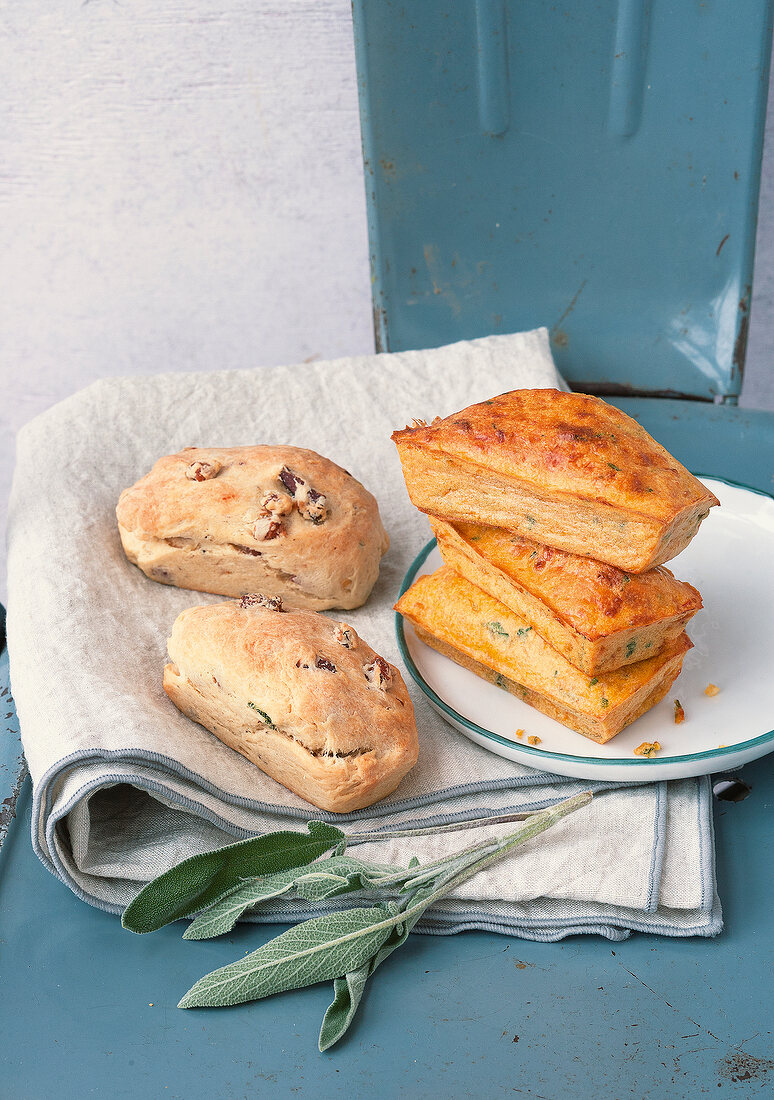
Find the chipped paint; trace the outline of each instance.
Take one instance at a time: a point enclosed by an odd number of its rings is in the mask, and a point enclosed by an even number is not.
[[[4,609],[0,606],[0,697],[3,701],[2,725],[0,727],[0,848],[3,843],[15,818],[18,799],[25,779],[28,773],[21,744],[19,726],[8,679],[8,657],[4,647],[5,639]]]
[[[722,1079],[733,1082],[750,1082],[762,1084],[769,1081],[769,1075],[774,1069],[774,1061],[753,1056],[744,1051],[736,1049],[717,1063],[718,1076]]]
[[[564,320],[573,312],[582,293],[587,283],[587,279],[584,278],[568,305],[564,311],[555,323],[551,331],[551,336],[557,346],[564,347],[569,343],[569,339],[566,333],[561,330],[560,327]],[[564,339],[559,339],[560,336]]]
[[[732,361],[733,366],[741,379],[744,369],[749,329],[749,305],[751,294],[751,287],[748,283],[738,305],[738,328],[733,350]]]
[[[385,352],[389,351],[386,311],[380,306],[375,303],[373,305],[373,323],[375,346],[377,352]]]
[[[461,311],[461,306],[456,294],[452,288],[444,283],[441,263],[437,246],[433,244],[426,244],[423,249],[423,253],[427,269],[430,276],[433,295],[441,296],[450,308],[453,315],[458,316]]]
[[[16,816],[16,809],[21,790],[28,773],[24,758],[20,755],[18,762],[19,769],[9,795],[0,802],[0,849],[7,836],[11,825]]]
[[[434,294],[439,295],[443,292],[436,276],[439,265],[437,250],[436,246],[432,245],[425,245],[423,251],[426,266],[430,275]]]

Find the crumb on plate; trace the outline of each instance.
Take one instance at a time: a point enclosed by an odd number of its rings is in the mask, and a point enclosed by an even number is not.
[[[635,755],[651,758],[652,757],[661,750],[661,745],[658,741],[652,742],[646,742],[648,741],[642,743],[636,748],[633,751]]]
[[[523,737],[524,733],[524,729],[517,729],[515,732],[515,736],[520,739]]]
[[[719,693],[720,689],[717,685],[713,683],[709,683],[704,690],[704,694],[710,697],[714,697]]]
[[[529,744],[534,746],[535,745],[539,745],[541,742],[541,737],[534,735],[530,735],[527,739]]]
[[[682,724],[685,720],[685,712],[683,707],[679,700],[680,699],[674,699],[674,720],[675,724]]]

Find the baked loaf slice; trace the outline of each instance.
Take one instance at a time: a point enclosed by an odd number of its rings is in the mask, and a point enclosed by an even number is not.
[[[179,709],[277,781],[320,809],[343,813],[366,807],[388,795],[417,761],[418,743],[413,707],[400,673],[369,647],[351,628],[310,611],[283,611],[280,599],[248,595],[241,601],[189,608],[176,618],[168,644],[170,662],[164,669],[164,690]]]
[[[420,639],[457,663],[509,691],[537,709],[598,743],[605,743],[663,698],[681,669],[684,655],[693,646],[685,633],[657,656],[590,679],[545,642],[529,623],[445,565],[432,575],[420,577],[398,602],[395,609],[412,622]]]
[[[463,523],[450,523],[430,517],[444,562],[520,617],[577,668],[591,676],[652,657],[677,641],[689,619],[702,607],[701,595],[691,584],[677,580],[666,567],[657,567],[642,574],[628,574],[613,566],[537,544],[502,529]]]
[[[160,459],[146,476],[121,494],[117,509],[119,530],[126,556],[153,581],[232,597],[255,591],[282,595],[289,605],[317,610],[336,607],[350,609],[364,604],[378,576],[380,560],[390,544],[373,497],[358,481],[335,463],[309,450],[287,446],[256,446],[235,448],[190,448]]]
[[[691,540],[711,508],[718,499],[630,417],[596,397],[548,389],[511,391],[428,425],[421,422],[393,433],[411,500],[421,510],[447,520],[472,522],[505,528],[549,546],[606,562],[629,572],[642,572],[676,556]]]

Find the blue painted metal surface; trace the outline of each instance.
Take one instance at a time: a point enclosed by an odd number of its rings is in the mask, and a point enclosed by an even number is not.
[[[218,942],[183,942],[181,924],[142,938],[123,931],[116,917],[88,908],[46,871],[30,851],[29,793],[0,856],[0,1096],[22,1100],[149,1097],[198,1098],[256,1096],[421,1098],[516,1097],[674,1100],[699,1096],[764,1097],[774,1089],[774,985],[771,981],[772,914],[774,910],[774,755],[744,769],[753,793],[743,803],[716,803],[717,861],[726,928],[717,940],[673,940],[641,935],[620,944],[580,936],[557,944],[532,943],[479,932],[444,938],[415,936],[379,970],[349,1037],[325,1056],[315,1050],[319,1023],[330,998],[330,984],[227,1010],[176,1010],[177,999],[201,973],[241,956],[276,933],[276,928],[245,925]],[[770,490],[774,473],[774,417],[764,413],[669,400],[615,401],[689,465]]]
[[[387,350],[434,346],[460,339],[547,325],[558,365],[575,388],[604,392],[663,392],[733,401],[740,389],[747,328],[772,19],[772,0],[719,1],[574,0],[554,5],[541,0],[466,0],[453,4],[439,0],[354,0],[354,10],[378,347]]]

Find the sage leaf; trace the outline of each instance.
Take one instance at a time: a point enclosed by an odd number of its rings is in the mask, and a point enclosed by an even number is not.
[[[359,874],[371,873],[376,874],[391,870],[346,856],[333,856],[302,869],[294,868],[272,875],[248,879],[214,901],[210,907],[194,919],[182,937],[187,940],[199,940],[216,937],[230,931],[245,911],[256,908],[265,902],[293,892],[306,899],[315,901],[360,888]]]
[[[318,1041],[319,1050],[323,1052],[338,1042],[350,1026],[361,1001],[366,984],[378,964],[377,958],[385,948],[383,947],[378,954],[357,970],[349,973],[343,977],[334,979],[334,997],[323,1018]]]
[[[356,970],[377,952],[390,934],[395,922],[388,908],[378,906],[369,908],[355,908],[310,919],[291,928],[252,953],[199,979],[178,1003],[180,1008],[232,1005],[260,999],[285,990],[300,988]]]
[[[195,914],[229,892],[245,878],[274,873],[310,863],[330,849],[346,841],[345,833],[335,827],[316,820],[307,824],[307,832],[278,831],[241,841],[225,847],[188,858],[146,885],[124,911],[122,925],[137,934],[153,931],[175,920]]]
[[[406,923],[392,930],[389,937],[375,955],[359,968],[334,981],[334,999],[324,1015],[318,1043],[321,1052],[330,1048],[340,1039],[349,1027],[360,1004],[367,981],[378,967],[395,949],[403,944],[408,936],[411,929]]]
[[[362,998],[367,981],[378,967],[388,956],[405,942],[414,925],[421,916],[420,911],[412,918],[404,921],[393,928],[387,939],[374,956],[356,970],[334,980],[334,1000],[328,1008],[322,1022],[318,1043],[321,1052],[330,1048],[343,1036],[353,1020]]]
[[[244,912],[263,902],[279,897],[291,891],[295,877],[293,870],[262,879],[251,879],[233,888],[218,898],[209,908],[194,919],[183,934],[183,940],[201,940],[216,937],[230,931]]]
[[[295,892],[305,900],[318,901],[352,891],[367,889],[372,878],[394,873],[396,869],[392,867],[367,863],[353,857],[343,856],[317,862],[296,880]]]

